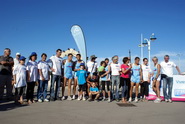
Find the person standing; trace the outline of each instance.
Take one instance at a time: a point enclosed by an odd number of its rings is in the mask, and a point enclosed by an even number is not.
[[[85,65],[86,64],[82,63],[80,65],[80,70],[78,70],[76,75],[78,80],[78,100],[81,100],[83,96],[83,101],[87,100],[86,99],[85,97],[86,87],[86,83],[87,73],[85,69]]]
[[[14,67],[18,65],[19,65],[19,59],[21,55],[20,53],[16,53],[16,58],[14,58]]]
[[[4,51],[4,55],[0,56],[0,100],[4,99],[3,98],[4,90],[5,85],[6,87],[6,94],[7,100],[11,100],[12,98],[12,87],[13,89],[12,82],[12,68],[14,64],[13,58],[9,55],[11,55],[11,50],[9,48],[5,48]]]
[[[143,78],[142,80],[142,68],[140,64],[139,65],[140,58],[138,57],[135,58],[135,63],[131,65],[132,67],[131,80],[130,95],[129,102],[133,101],[132,100],[132,96],[134,84],[136,86],[135,89],[135,102],[138,102],[138,98],[139,88],[139,83],[142,82]]]
[[[90,60],[91,61],[87,62],[87,69],[89,75],[90,73],[91,77],[93,73],[96,72],[97,72],[97,65],[96,58],[98,58],[94,55],[93,54],[90,58]]]
[[[112,64],[111,62],[108,68],[108,72],[104,73],[107,74],[109,74],[111,71],[111,79],[112,83],[111,90],[112,96],[112,100],[116,99],[117,103],[119,100],[119,92],[120,78],[121,66],[119,62],[118,64],[118,59],[119,59],[117,55],[116,55],[112,57]],[[116,89],[113,87],[116,86]]]
[[[49,72],[50,70],[48,62],[46,61],[47,57],[47,54],[43,53],[41,56],[42,60],[41,61],[40,60],[38,64],[39,74],[39,83],[38,98],[38,102],[44,102],[42,101],[46,102],[50,102],[49,101],[47,98],[47,94],[48,82],[50,79],[50,72]]]
[[[73,92],[73,98],[71,99],[75,99],[76,92],[76,88],[78,83],[77,77],[76,74],[77,76],[77,71],[81,70],[80,69],[80,65],[85,62],[82,60],[81,59],[81,54],[77,54],[76,57],[77,60],[73,63],[73,69],[75,73],[74,74],[74,79]]]
[[[34,89],[36,84],[38,80],[38,65],[36,61],[37,60],[37,56],[36,52],[32,52],[29,58],[29,61],[27,63],[27,89],[26,96],[28,104],[35,103],[34,98]]]
[[[141,96],[140,96],[142,101],[146,101],[147,100],[146,97],[148,97],[149,93],[149,87],[151,76],[151,69],[149,65],[148,64],[148,60],[149,59],[145,58],[143,60],[142,70],[143,82],[141,82]]]
[[[161,67],[161,74],[163,82],[163,91],[165,102],[169,102],[172,103],[172,95],[173,79],[173,68],[175,67],[179,74],[181,74],[179,67],[173,62],[168,60],[170,59],[169,55],[165,55],[164,57],[164,61],[160,63]],[[167,91],[167,86],[168,88],[168,94]]]
[[[14,81],[13,82],[15,89],[15,104],[23,104],[24,100],[23,102],[23,96],[25,92],[26,86],[26,82],[27,84],[26,79],[27,72],[26,68],[25,63],[26,58],[24,56],[20,56],[22,57],[19,57],[19,61],[20,61],[18,65],[14,67],[13,74]]]
[[[108,102],[111,102],[110,93],[110,74],[108,73],[107,75],[109,64],[109,60],[107,57],[105,60],[106,65],[105,70],[106,73],[100,76],[102,77],[100,79],[101,83],[102,87],[101,85],[102,89],[103,95],[103,101],[107,100],[106,99],[106,90],[108,94]],[[105,85],[107,87],[107,91],[105,87]]]
[[[62,94],[63,98],[61,99],[66,99],[64,97],[66,96],[64,96],[66,84],[68,85],[68,96],[67,100],[72,100],[71,95],[71,87],[73,76],[72,70],[73,71],[72,69],[73,65],[73,60],[72,62],[73,56],[70,52],[68,55],[68,59],[65,61],[64,68],[64,84],[62,85],[64,85],[62,89]]]
[[[157,97],[154,101],[154,103],[160,103],[161,102],[160,93],[160,88],[161,74],[161,67],[159,63],[158,65],[158,58],[157,57],[153,57],[152,62],[153,60],[154,66],[153,71],[153,75],[152,80],[153,78],[153,83],[152,87],[154,92],[155,92]]]
[[[50,101],[60,100],[59,95],[61,82],[62,72],[62,58],[60,57],[62,52],[62,50],[61,49],[57,49],[56,51],[56,55],[51,57],[48,61],[48,63],[51,63],[52,77],[50,91]],[[56,84],[55,92],[54,90],[55,82]]]
[[[122,88],[122,103],[127,103],[127,100],[129,92],[128,87],[130,83],[130,79],[131,69],[132,68],[129,64],[129,60],[130,61],[128,57],[124,57],[123,60],[123,65],[122,63],[121,68],[122,72],[120,81]]]

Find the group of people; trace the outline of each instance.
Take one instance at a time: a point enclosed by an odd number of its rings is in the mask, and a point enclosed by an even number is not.
[[[92,55],[87,63],[82,60],[80,54],[77,54],[74,58],[73,54],[69,53],[66,59],[61,58],[62,49],[56,49],[56,55],[51,57],[47,61],[47,54],[43,53],[41,56],[41,60],[37,62],[37,52],[32,52],[27,63],[26,63],[26,58],[19,53],[16,54],[16,58],[14,60],[11,56],[11,51],[8,47],[4,51],[4,55],[0,56],[0,100],[3,100],[4,88],[6,85],[6,96],[8,100],[12,100],[12,90],[14,85],[15,90],[14,97],[16,104],[23,104],[24,100],[23,96],[26,91],[26,98],[29,105],[35,102],[34,97],[34,93],[35,85],[39,86],[38,87],[37,92],[37,98],[38,102],[46,102],[58,100],[72,100],[76,99],[77,94],[77,100],[87,100],[92,101],[94,100],[99,101],[101,96],[101,100],[110,102],[114,100],[124,103],[132,102],[134,100],[134,102],[138,102],[138,100],[145,101],[149,94],[149,85],[152,81],[152,87],[157,97],[154,101],[156,103],[161,103],[160,90],[161,80],[163,80],[163,87],[164,101],[172,103],[173,72],[174,66],[181,75],[180,69],[172,62],[168,60],[170,59],[169,55],[164,55],[164,61],[159,64],[157,56],[152,58],[153,63],[153,67],[148,66],[148,59],[144,57],[142,65],[140,62],[140,58],[136,56],[134,63],[130,63],[130,57],[123,57],[123,64],[119,63],[119,56],[113,56],[111,61],[107,58],[101,62],[99,66],[96,60],[97,56]],[[48,81],[51,81],[50,91],[50,95],[48,100],[47,92],[48,86]],[[60,93],[60,86],[62,90],[62,97],[59,97]],[[65,91],[67,85],[67,97],[66,99]],[[75,92],[78,87],[78,93]],[[121,90],[121,98],[120,95],[120,88]],[[167,91],[167,86],[168,88],[168,94]],[[132,91],[135,90],[135,93]],[[76,59],[74,62],[75,57]]]

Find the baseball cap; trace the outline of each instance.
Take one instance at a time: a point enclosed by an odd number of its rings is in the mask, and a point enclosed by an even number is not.
[[[16,56],[21,55],[20,53],[16,53]]]
[[[32,52],[30,56],[37,56],[36,52]]]
[[[24,60],[27,59],[23,56],[22,56],[18,59],[20,60]]]
[[[90,59],[91,58],[92,59],[96,59],[97,57],[95,55],[91,55]]]
[[[83,63],[81,63],[80,66],[85,66],[85,64]]]

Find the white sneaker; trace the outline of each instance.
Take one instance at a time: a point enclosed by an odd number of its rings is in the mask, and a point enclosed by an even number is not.
[[[108,98],[108,102],[111,102],[111,100],[112,99]]]
[[[68,96],[67,100],[71,101],[72,100],[71,96]]]
[[[138,102],[138,98],[135,98],[134,102],[137,103]]]
[[[49,100],[48,99],[44,99],[44,102],[49,102]]]
[[[77,100],[80,101],[81,99],[80,100],[79,96]]]
[[[62,100],[65,100],[65,96],[64,97],[63,95]]]
[[[165,99],[165,102],[168,102],[168,99]]]
[[[72,98],[74,101],[76,98],[74,94]]]
[[[132,98],[130,96],[129,101],[130,102],[132,102]]]
[[[160,98],[156,98],[154,101],[154,103],[160,103],[161,101],[161,99]]]
[[[38,102],[40,103],[44,102],[40,99],[38,99]]]
[[[83,97],[83,101],[86,101],[86,99],[87,98]]]
[[[172,100],[170,99],[168,99],[169,103],[172,103]]]

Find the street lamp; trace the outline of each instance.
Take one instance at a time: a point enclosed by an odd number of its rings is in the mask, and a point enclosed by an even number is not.
[[[179,69],[181,65],[180,64],[180,57],[183,55],[179,53],[178,55],[177,53],[178,59],[178,63]]]
[[[151,34],[150,39],[144,38],[144,40],[142,44],[144,46],[148,46],[148,55],[149,57],[148,56],[149,62],[149,67],[151,64],[151,53],[150,55],[151,47],[151,41],[153,41],[157,39],[154,34],[153,32],[152,35]]]

